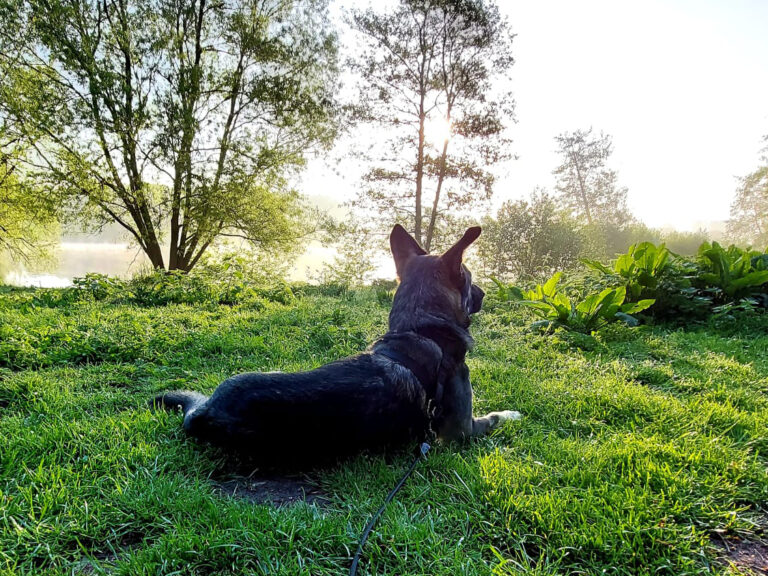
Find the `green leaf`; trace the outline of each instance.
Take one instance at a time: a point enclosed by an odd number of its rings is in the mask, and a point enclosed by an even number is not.
[[[615,271],[623,277],[627,278],[631,277],[636,267],[633,255],[631,254],[623,254],[616,260],[615,267]]]
[[[598,261],[594,260],[584,259],[580,259],[581,262],[588,267],[603,273],[606,274],[613,274],[613,270],[612,270]]]
[[[731,282],[731,286],[737,290],[743,288],[760,286],[768,282],[768,271],[758,271],[756,272],[752,272]]]
[[[655,303],[655,299],[645,299],[635,303],[630,303],[622,305],[620,309],[622,313],[631,314],[637,313],[641,311],[645,310],[649,308]]]
[[[556,287],[561,277],[561,272],[556,272],[541,288],[542,294],[546,296],[553,296],[556,291]]]

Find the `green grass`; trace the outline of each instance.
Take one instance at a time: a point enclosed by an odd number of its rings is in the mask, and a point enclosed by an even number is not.
[[[491,302],[472,328],[477,344],[469,359],[475,390],[475,412],[511,408],[526,415],[487,438],[460,446],[436,446],[383,516],[365,550],[360,574],[735,574],[739,571],[718,561],[714,542],[723,538],[760,539],[764,527],[768,489],[768,316],[760,315],[684,329],[610,327],[593,339],[565,334],[548,338],[529,333],[518,313]],[[142,306],[35,297],[35,292],[3,290],[0,301],[0,574],[234,574],[345,575],[362,529],[411,460],[410,454],[361,457],[317,474],[316,480],[331,499],[327,505],[262,506],[220,494],[212,481],[230,477],[233,469],[216,451],[184,438],[178,414],[151,413],[145,404],[155,393],[175,387],[211,391],[224,377],[243,370],[305,370],[363,349],[386,329],[387,303],[370,290],[339,296],[305,295],[288,304],[260,301],[257,306]]]

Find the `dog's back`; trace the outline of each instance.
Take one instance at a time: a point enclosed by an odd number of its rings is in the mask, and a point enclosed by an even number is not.
[[[367,449],[377,450],[423,438],[429,427],[426,394],[413,374],[385,357],[371,353],[364,353],[357,356],[328,364],[311,371],[295,373],[244,373],[225,380],[208,399],[198,393],[170,392],[156,398],[156,403],[167,408],[180,408],[185,412],[184,429],[190,435],[224,448],[253,456],[263,463],[302,464],[327,460]]]

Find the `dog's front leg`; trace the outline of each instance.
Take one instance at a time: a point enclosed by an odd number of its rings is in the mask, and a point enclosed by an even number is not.
[[[484,416],[477,418],[473,418],[472,423],[472,436],[482,436],[503,422],[509,420],[517,420],[521,418],[521,414],[519,412],[510,410],[503,410],[505,411],[491,412]]]
[[[467,364],[461,364],[445,382],[442,400],[439,409],[439,415],[435,420],[434,426],[438,437],[446,441],[461,440],[471,437],[482,436],[503,422],[509,420],[515,420],[521,417],[519,412],[508,410],[490,413],[482,417],[472,418],[472,389]]]

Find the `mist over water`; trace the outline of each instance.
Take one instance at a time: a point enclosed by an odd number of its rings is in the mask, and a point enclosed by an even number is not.
[[[52,287],[63,287],[71,285],[73,278],[85,276],[86,273],[93,272],[125,278],[149,267],[149,262],[141,250],[124,243],[100,242],[66,242],[61,242],[52,262],[49,266],[26,267],[21,263],[12,264],[10,269],[5,275],[4,280],[7,284],[19,286]]]
[[[0,283],[16,286],[26,286],[48,288],[57,288],[70,286],[74,278],[84,276],[88,273],[98,273],[123,278],[129,278],[137,273],[152,269],[149,260],[141,250],[126,243],[112,242],[62,241],[57,249],[51,262],[28,267],[20,263],[11,263],[8,269],[0,270]],[[288,280],[299,281],[315,281],[323,267],[334,258],[335,251],[315,241],[307,245],[304,253],[298,257],[288,275]],[[384,254],[376,259],[376,277],[394,278],[394,267],[388,254]],[[167,260],[167,247],[164,255]]]

